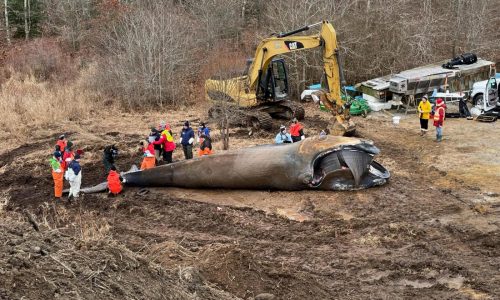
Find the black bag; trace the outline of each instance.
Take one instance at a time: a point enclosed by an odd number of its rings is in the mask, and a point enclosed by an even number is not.
[[[454,58],[447,63],[443,64],[442,67],[448,69],[452,69],[457,65],[466,65],[476,63],[478,59],[477,58],[476,54],[472,53],[466,53]]]

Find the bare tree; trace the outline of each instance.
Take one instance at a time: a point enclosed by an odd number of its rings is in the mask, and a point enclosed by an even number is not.
[[[197,68],[199,61],[194,57],[199,50],[197,40],[197,28],[181,9],[174,9],[172,3],[153,1],[144,1],[130,6],[127,13],[117,22],[106,27],[107,34],[103,36],[101,42],[104,52],[99,79],[102,88],[110,94],[125,100],[128,106],[137,106],[146,104],[161,107],[167,104],[184,104],[188,102],[190,93],[189,84],[197,79]]]
[[[4,0],[4,13],[5,25],[7,44],[10,45],[11,45],[10,28],[9,24],[8,9],[8,0]]]
[[[205,91],[210,100],[211,107],[209,111],[209,116],[215,121],[218,126],[224,150],[228,150],[230,146],[230,127],[236,125],[247,125],[247,117],[237,108],[241,101],[238,98],[234,99],[229,95],[236,95],[235,91],[243,87],[242,82],[234,79],[239,78],[244,74],[246,64],[245,56],[238,48],[231,44],[223,44],[213,49],[213,55],[209,56],[206,63],[201,70],[204,79],[210,79],[206,84]]]
[[[190,0],[185,4],[186,9],[197,19],[201,26],[198,28],[204,33],[200,36],[208,49],[214,46],[222,40],[234,39],[238,40],[242,31],[244,22],[246,0]]]
[[[28,40],[29,36],[30,29],[29,25],[30,7],[30,3],[29,5],[30,0],[24,0],[24,23],[25,39]]]
[[[46,17],[46,25],[50,31],[60,35],[67,41],[68,41],[74,50],[78,50],[80,47],[80,43],[86,38],[89,33],[89,29],[92,18],[92,12],[95,7],[95,2],[91,0],[41,0],[43,4]]]

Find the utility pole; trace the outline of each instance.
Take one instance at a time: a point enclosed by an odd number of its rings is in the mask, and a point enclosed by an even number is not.
[[[10,32],[8,17],[8,5],[7,1],[9,0],[4,0],[4,10],[5,18],[6,36],[7,42],[9,46],[11,45]]]

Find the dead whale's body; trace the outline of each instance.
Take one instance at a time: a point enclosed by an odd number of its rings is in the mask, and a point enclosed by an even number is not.
[[[149,186],[166,187],[172,186],[190,188],[258,189],[273,190],[295,190],[312,189],[335,190],[350,190],[370,187],[385,184],[390,176],[389,172],[372,159],[380,151],[369,142],[354,138],[327,136],[309,138],[297,143],[277,145],[265,145],[223,152],[218,154],[178,162],[141,171],[135,171],[122,174],[126,185],[145,187]],[[106,185],[102,184],[93,188],[83,189],[82,192],[94,192],[102,190]]]

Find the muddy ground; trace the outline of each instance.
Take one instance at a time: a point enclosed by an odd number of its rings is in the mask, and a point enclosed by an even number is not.
[[[299,192],[199,190],[173,188],[149,189],[147,194],[139,194],[137,189],[129,188],[119,197],[109,198],[102,194],[84,195],[77,203],[55,202],[52,198],[52,182],[47,161],[55,138],[61,131],[59,127],[33,129],[29,145],[5,132],[0,156],[0,299],[272,299],[410,299],[498,299],[500,295],[500,157],[500,123],[486,124],[460,119],[448,120],[445,125],[445,141],[439,144],[432,141],[432,136],[418,137],[418,119],[405,114],[398,126],[393,125],[389,114],[375,113],[366,118],[356,118],[358,136],[373,140],[382,151],[377,159],[392,172],[390,184],[377,188],[353,192],[303,191]],[[123,170],[140,160],[136,150],[138,141],[148,132],[148,127],[162,119],[162,115],[117,114],[64,125],[64,130],[86,154],[82,162],[84,187],[105,179],[100,159],[105,144],[116,143],[121,151],[118,166]],[[257,132],[250,136],[244,127],[232,130],[231,147],[236,148],[272,142],[274,133]],[[315,134],[328,123],[329,115],[307,106],[306,134]],[[204,116],[201,110],[197,113],[182,111],[172,118],[174,127],[179,128],[182,119],[192,119],[195,123]],[[181,152],[176,150],[175,159],[181,159]]]

